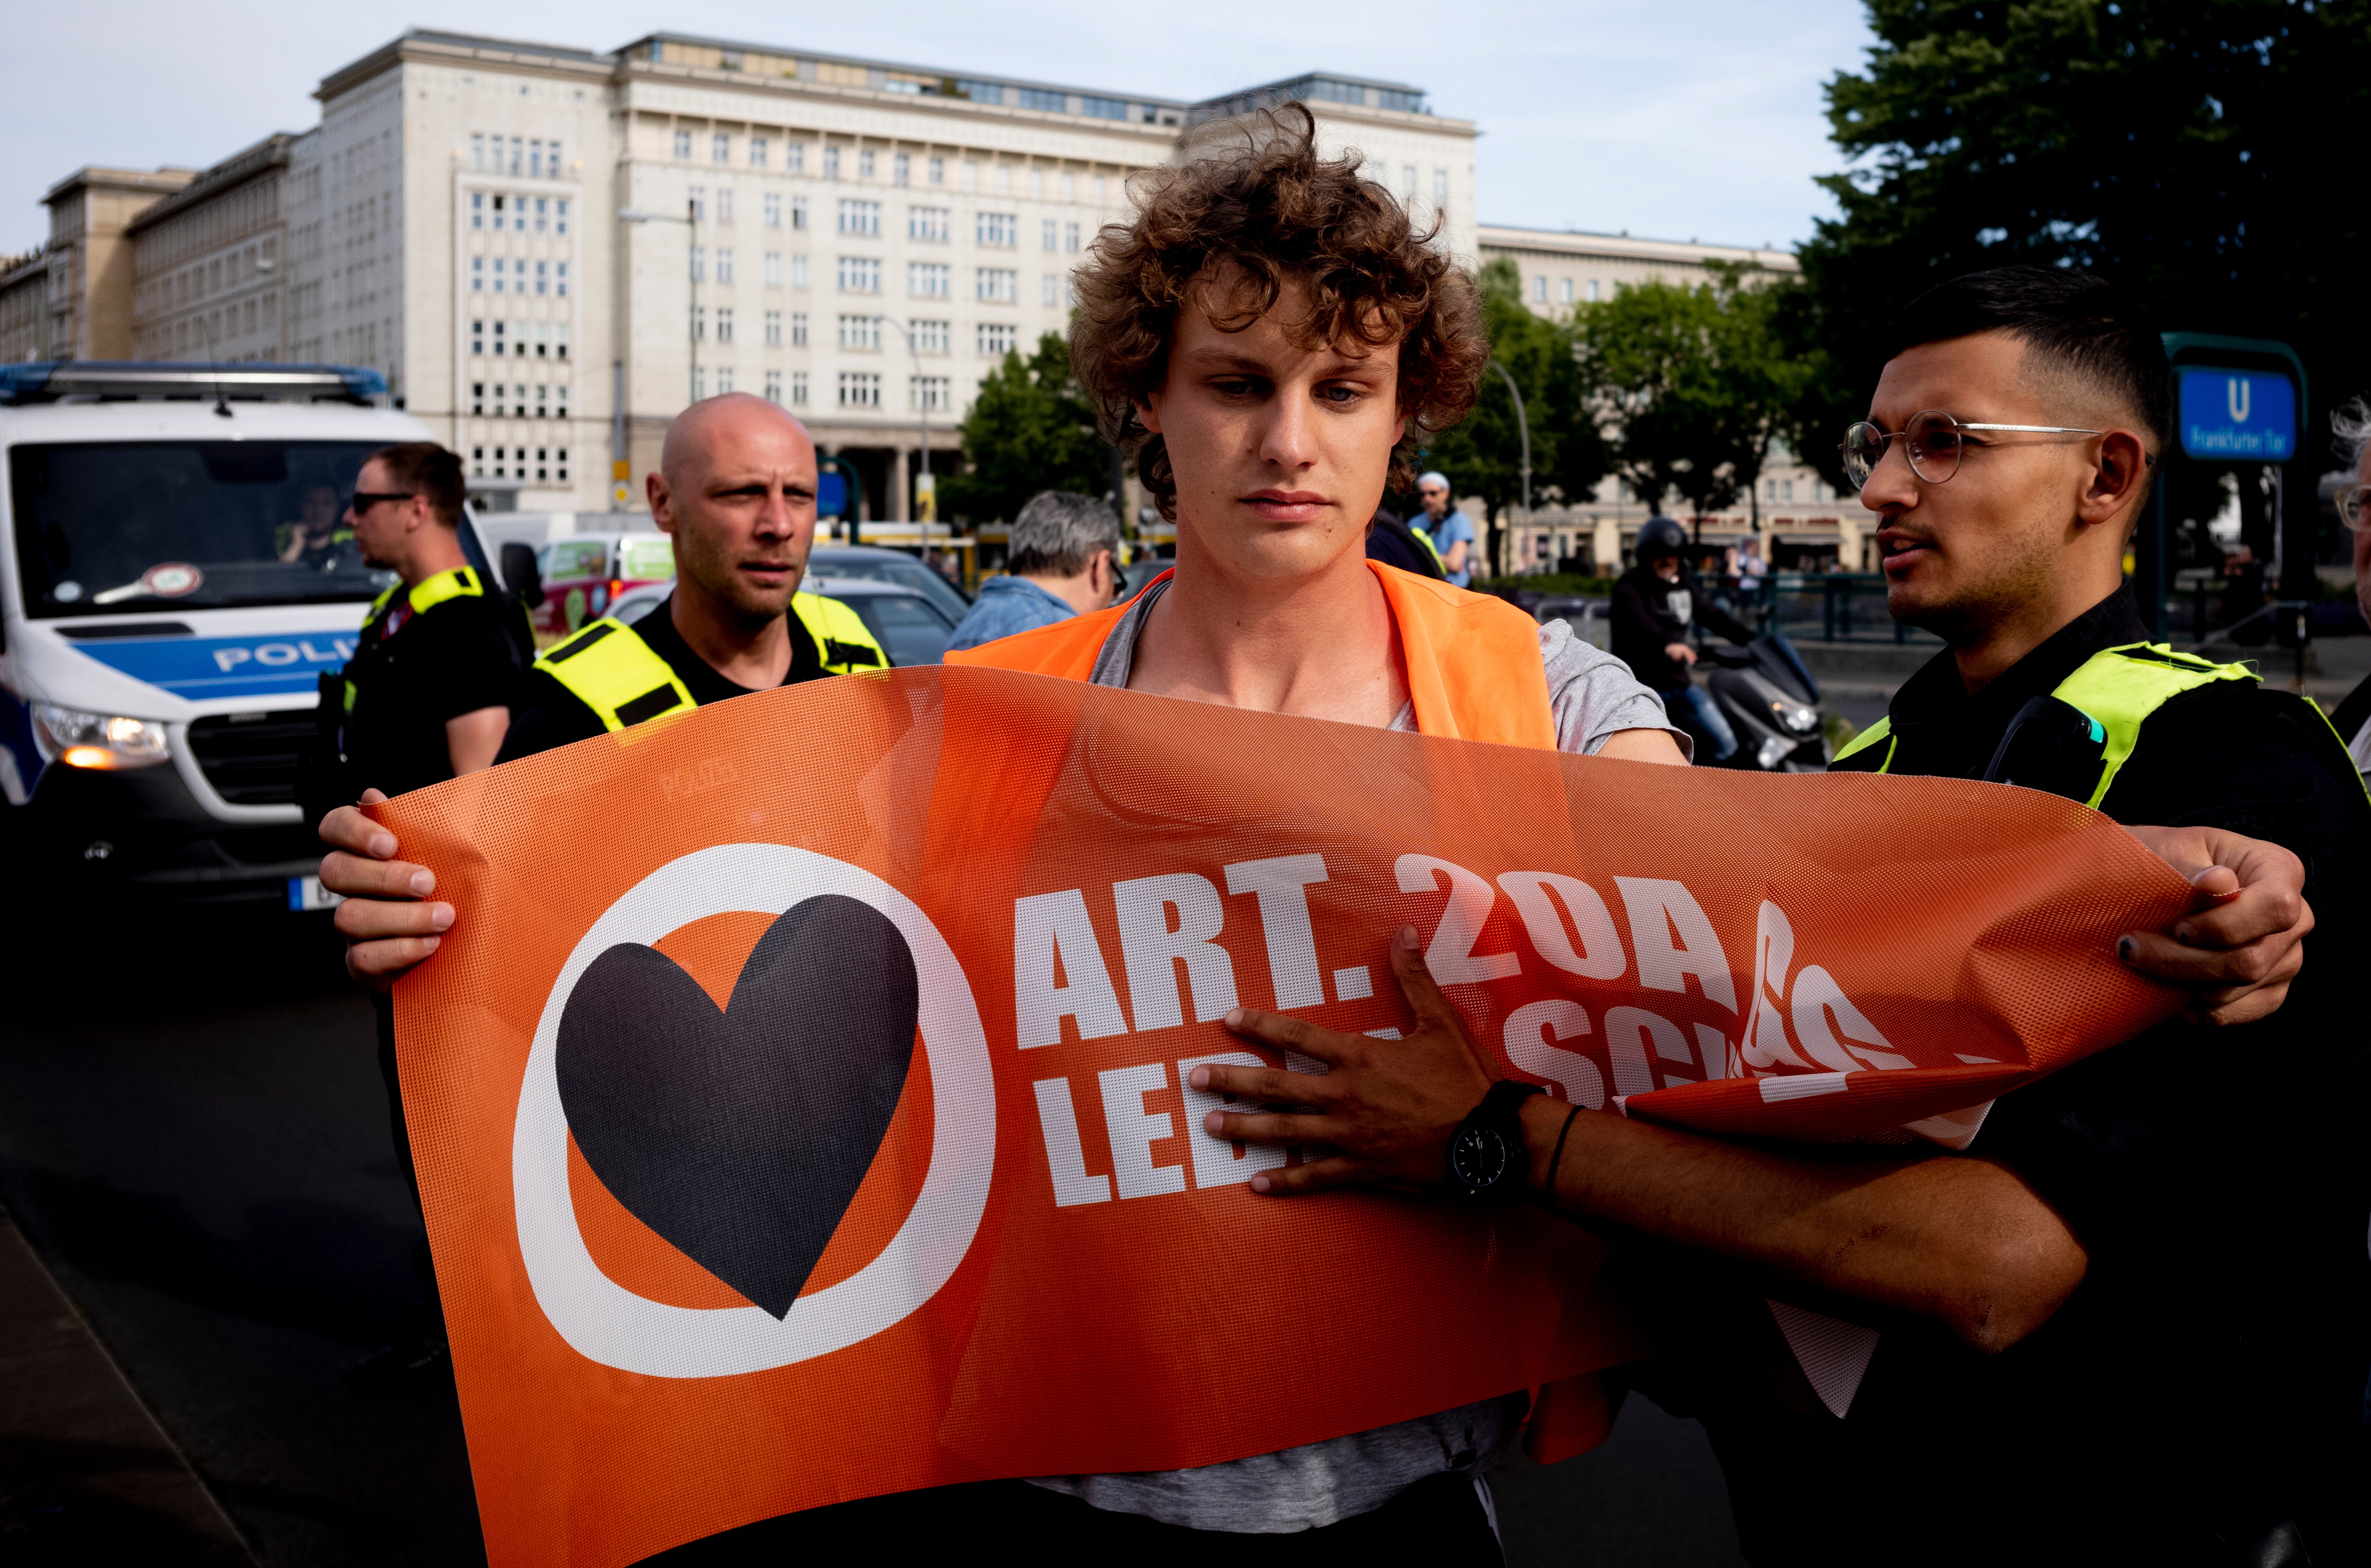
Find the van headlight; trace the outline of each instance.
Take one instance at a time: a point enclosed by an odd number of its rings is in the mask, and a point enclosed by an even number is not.
[[[148,767],[168,760],[165,726],[154,721],[120,715],[107,715],[39,703],[33,708],[38,736],[52,759],[71,767],[118,771]]]

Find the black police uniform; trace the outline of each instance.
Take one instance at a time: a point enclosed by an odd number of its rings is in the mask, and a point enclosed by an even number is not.
[[[523,608],[509,596],[488,592],[474,567],[463,566],[430,577],[416,586],[390,587],[372,607],[341,678],[343,770],[351,801],[364,788],[376,788],[392,796],[453,777],[445,725],[452,719],[489,707],[512,707],[533,647]]]
[[[2371,802],[2331,726],[2305,699],[2263,688],[2247,672],[2152,649],[2131,598],[2121,588],[1972,696],[1946,651],[1899,689],[1877,739],[1840,756],[1834,768],[1962,778],[2008,775],[2099,807],[2122,823],[2215,826],[2286,846],[2303,860],[2317,924],[2285,1007],[2265,1020],[2219,1030],[2170,1022],[1998,1100],[1968,1151],[2013,1169],[2065,1219],[2090,1255],[2088,1277],[2048,1323],[2003,1354],[1984,1356],[1918,1318],[1888,1320],[1845,1419],[1736,1368],[1677,1390],[1705,1421],[1729,1477],[1742,1543],[1753,1563],[2287,1563],[2365,1561],[2360,1516],[2366,1369],[2371,1371],[2370,1167],[2360,1129],[2370,1038],[2352,989],[2366,931],[2365,888],[2371,876]],[[2116,687],[2147,695],[2131,712],[2093,716],[2071,697]],[[1949,822],[1898,823],[1922,833],[1949,833]]]

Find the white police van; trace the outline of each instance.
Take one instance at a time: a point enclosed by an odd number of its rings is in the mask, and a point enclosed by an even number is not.
[[[65,362],[0,366],[0,790],[11,877],[29,893],[78,891],[202,900],[267,899],[318,908],[318,854],[296,802],[298,761],[316,735],[317,679],[349,658],[370,601],[394,577],[365,566],[341,521],[366,455],[386,444],[432,438],[421,422],[388,407],[377,371],[327,366]],[[471,563],[496,580],[473,526],[465,517],[461,542]]]

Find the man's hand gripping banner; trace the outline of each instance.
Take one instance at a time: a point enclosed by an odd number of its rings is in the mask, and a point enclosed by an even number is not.
[[[997,670],[932,668],[816,682],[696,711],[447,783],[373,808],[461,912],[439,955],[398,989],[400,1072],[492,1562],[623,1563],[739,1524],[837,1501],[969,1480],[1197,1466],[1362,1430],[1637,1359],[1655,1328],[1625,1307],[1600,1239],[1542,1214],[1353,1192],[1278,1202],[1247,1181],[1303,1152],[1226,1144],[1199,1130],[1217,1099],[1186,1083],[1198,1063],[1261,1059],[1219,1021],[1237,1003],[1387,1037],[1409,1022],[1388,968],[1387,934],[1405,923],[1498,1068],[1583,1106],[1722,1133],[1833,1140],[1917,1134],[1963,1145],[1991,1098],[2178,1012],[2181,999],[2114,960],[2118,934],[2164,925],[2188,906],[2186,884],[2111,822],[2056,796],[1951,781],[1683,771],[1242,713]]]

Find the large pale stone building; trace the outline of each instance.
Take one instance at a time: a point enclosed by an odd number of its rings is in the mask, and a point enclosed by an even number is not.
[[[196,171],[174,167],[146,171],[87,166],[59,180],[42,198],[50,215],[50,236],[40,250],[0,270],[0,360],[66,358],[130,358],[133,354],[132,295],[133,249],[126,229],[146,208],[191,182]]]
[[[133,250],[131,293],[133,356],[143,359],[285,360],[293,358],[287,297],[285,197],[291,150],[303,139],[282,133],[270,136],[200,174],[179,191],[150,205],[125,226]]]

